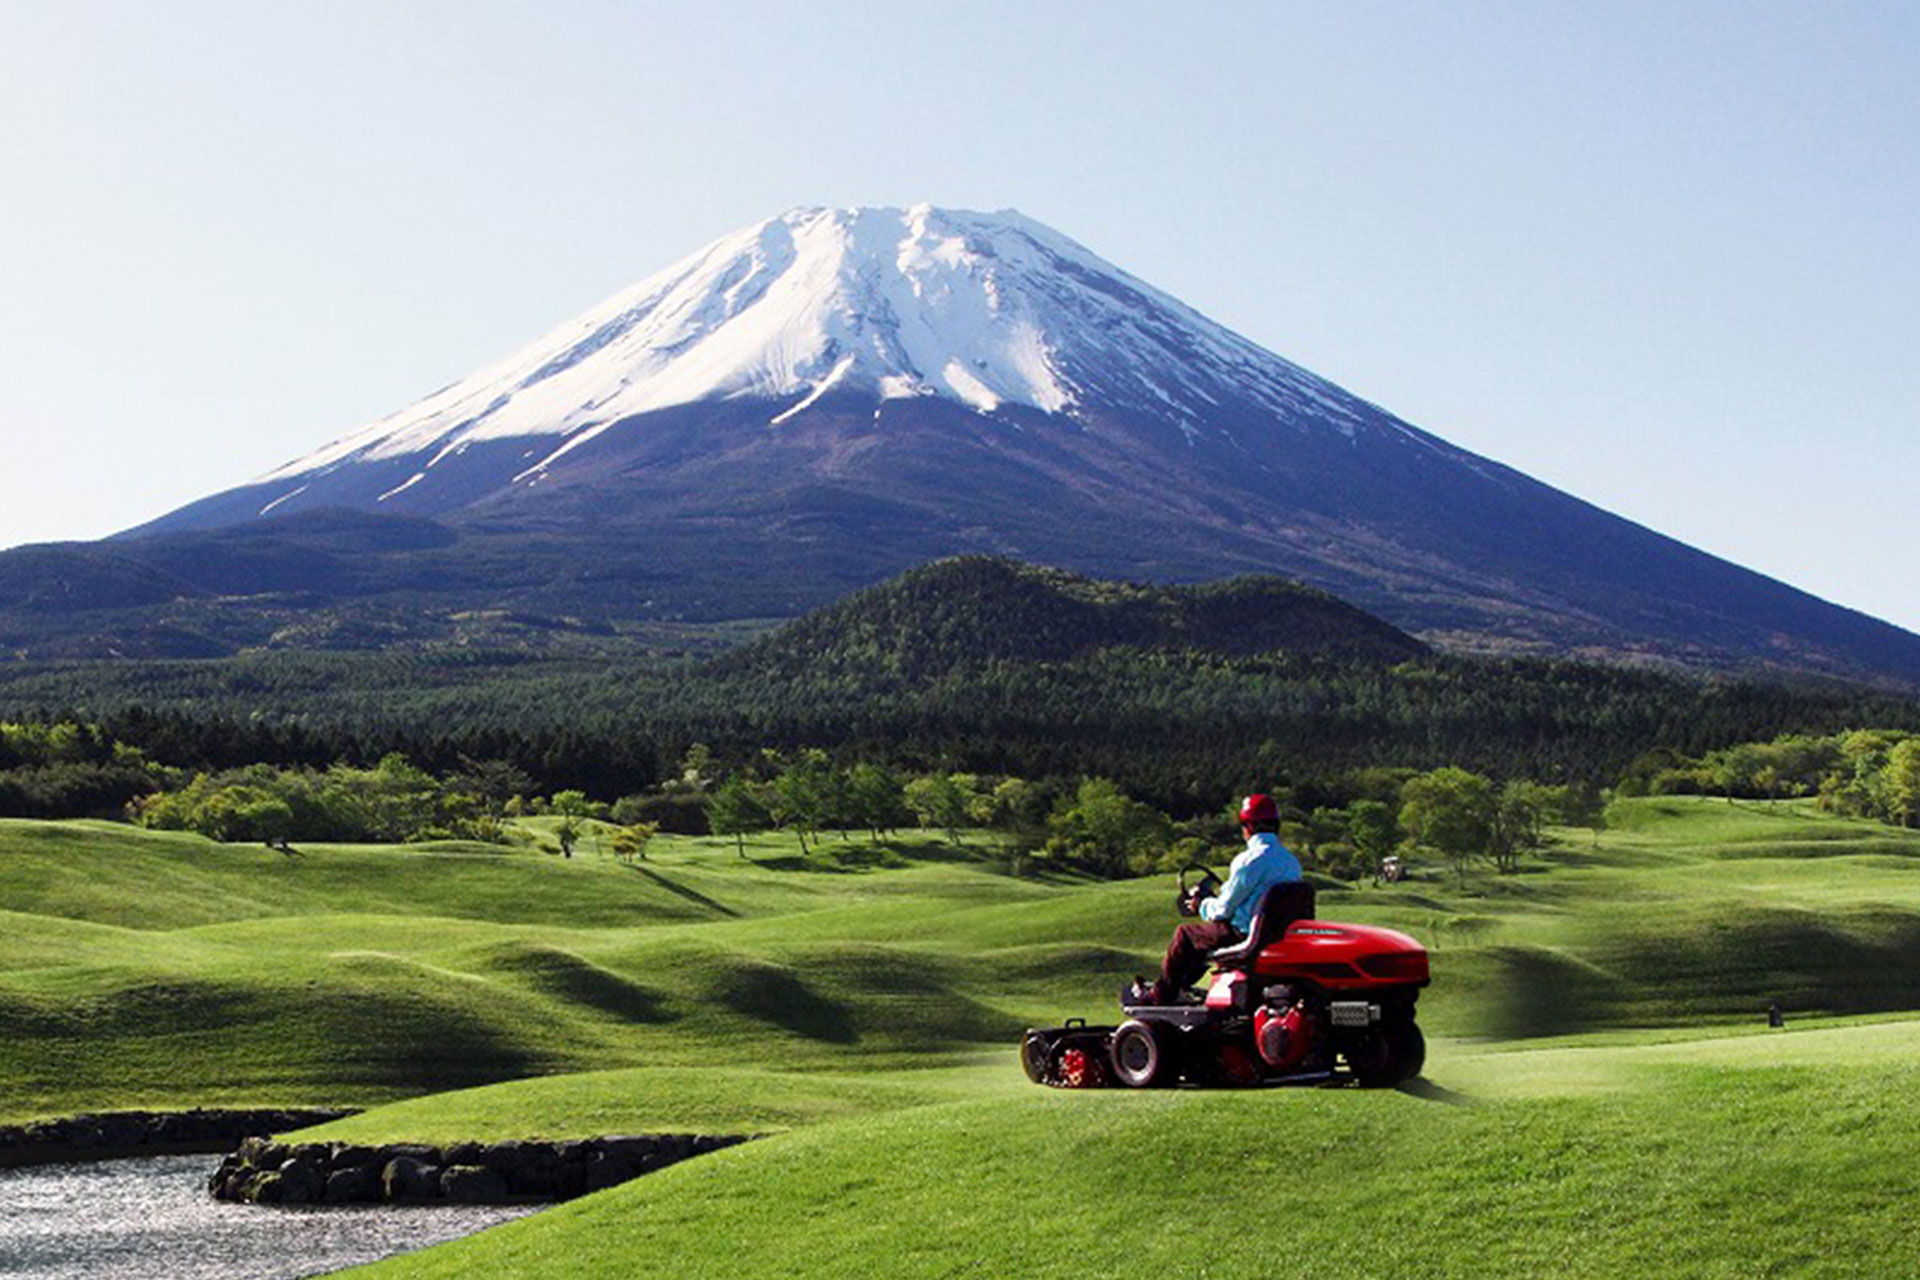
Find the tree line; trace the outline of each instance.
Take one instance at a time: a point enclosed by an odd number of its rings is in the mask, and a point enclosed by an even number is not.
[[[1372,767],[1426,770],[1451,764],[1496,778],[1529,777],[1553,784],[1609,785],[1653,749],[1680,760],[1785,733],[1832,735],[1863,724],[1920,733],[1920,704],[1908,697],[1855,688],[1699,679],[1569,662],[1428,657],[1386,666],[1316,656],[1109,649],[1060,661],[963,665],[916,680],[849,667],[784,675],[697,664],[449,653],[261,654],[217,662],[0,670],[0,715],[24,722],[93,724],[106,738],[182,768],[220,770],[260,763],[323,769],[341,761],[367,769],[394,752],[436,775],[457,772],[463,759],[504,761],[528,774],[543,795],[571,788],[610,797],[656,789],[695,741],[736,767],[768,747],[788,752],[826,744],[838,760],[875,760],[911,773],[964,772],[1033,778],[1104,777],[1168,813],[1193,814],[1213,805],[1220,778],[1266,778],[1298,786]],[[139,767],[106,757],[13,779],[11,810],[53,815],[124,802]]]
[[[1622,794],[1696,794],[1738,799],[1814,798],[1825,811],[1908,827],[1920,826],[1920,736],[1902,729],[1855,729],[1826,735],[1787,734],[1765,741],[1742,742],[1692,757],[1673,751],[1650,751],[1632,763],[1618,785]]]
[[[1216,812],[1224,791],[1274,789],[1289,803],[1287,839],[1329,873],[1350,879],[1375,872],[1396,840],[1438,854],[1459,869],[1481,856],[1509,871],[1548,822],[1588,826],[1608,794],[1698,794],[1755,799],[1814,798],[1829,812],[1920,826],[1920,734],[1893,727],[1777,736],[1689,754],[1662,747],[1639,754],[1611,784],[1499,776],[1449,763],[1426,770],[1386,764],[1293,776],[1242,761],[1178,790],[1202,801],[1171,806],[1107,774],[1081,770],[1033,777],[1011,772],[914,767],[882,756],[764,746],[731,761],[706,743],[694,743],[672,767],[610,767],[601,776],[611,787],[550,787],[510,756],[457,754],[437,769],[392,749],[363,765],[349,758],[317,759],[333,739],[300,728],[252,726],[220,739],[219,759],[247,746],[277,748],[296,763],[180,764],[151,749],[193,746],[199,721],[141,713],[112,725],[71,720],[0,722],[0,815],[32,817],[125,816],[154,827],[193,830],[221,840],[401,841],[440,838],[502,840],[506,818],[558,812],[564,851],[587,816],[617,823],[637,853],[653,830],[736,835],[777,828],[792,830],[807,850],[827,831],[868,831],[875,839],[906,825],[953,834],[968,828],[992,828],[1021,860],[1053,859],[1107,876],[1178,865],[1232,834]],[[140,744],[118,736],[127,725],[148,731]],[[527,745],[511,736],[491,740],[495,746]]]
[[[127,771],[121,813],[150,828],[193,831],[222,842],[406,842],[441,839],[509,842],[512,818],[556,815],[558,851],[569,856],[588,818],[613,824],[615,850],[637,858],[660,827],[732,836],[744,857],[746,835],[777,829],[793,832],[804,855],[817,852],[825,834],[864,831],[876,842],[906,826],[937,833],[957,845],[964,830],[994,831],[993,851],[1017,871],[1048,865],[1109,877],[1143,874],[1211,860],[1236,841],[1235,823],[1216,785],[1211,808],[1173,816],[1102,776],[1036,779],[945,770],[911,773],[874,760],[841,761],[822,748],[762,749],[743,765],[724,768],[708,745],[695,743],[657,788],[599,801],[578,788],[541,793],[531,775],[507,760],[462,757],[455,769],[436,774],[392,752],[369,766],[249,764],[222,770],[188,769],[155,760],[94,724],[0,724],[0,805],[8,805],[7,780],[105,768]],[[1349,880],[1378,875],[1385,860],[1399,852],[1432,850],[1459,866],[1485,852],[1504,870],[1538,843],[1546,821],[1579,822],[1598,800],[1591,790],[1513,780],[1500,788],[1480,775],[1450,766],[1427,772],[1375,767],[1297,788],[1244,779],[1242,790],[1276,789],[1283,804],[1283,836],[1321,873]]]
[[[687,769],[682,785],[707,787],[704,804],[712,833],[734,838],[743,857],[746,835],[776,829],[790,830],[806,853],[827,831],[867,830],[875,841],[900,825],[941,832],[957,845],[963,829],[985,829],[998,835],[996,847],[1016,871],[1051,865],[1115,879],[1230,859],[1239,844],[1235,797],[1214,809],[1176,819],[1101,776],[1052,781],[945,771],[904,777],[871,762],[840,768],[825,751],[811,749],[790,755],[767,751],[756,764],[704,783],[695,769]],[[1317,873],[1345,881],[1383,878],[1392,859],[1425,855],[1442,859],[1460,874],[1483,857],[1502,873],[1517,870],[1524,855],[1544,847],[1549,824],[1598,828],[1604,824],[1605,793],[1597,788],[1546,784],[1519,778],[1500,783],[1454,765],[1431,770],[1372,770],[1349,776],[1338,787],[1278,788],[1282,838]]]

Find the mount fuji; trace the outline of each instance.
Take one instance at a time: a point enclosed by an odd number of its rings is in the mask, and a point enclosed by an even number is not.
[[[64,549],[73,565],[104,563],[152,599],[307,592],[325,600],[403,601],[407,608],[545,610],[619,619],[787,617],[938,556],[982,551],[1099,575],[1192,583],[1248,572],[1279,573],[1328,590],[1426,639],[1454,648],[1652,658],[1721,668],[1770,667],[1920,683],[1920,638],[1693,549],[1445,442],[1239,336],[1029,217],[920,207],[795,210],[717,240],[493,365],[249,483],[199,500],[107,543]],[[63,549],[39,547],[32,565],[0,555],[0,615],[26,600],[99,600],[83,583],[48,594],[46,574]]]
[[[510,357],[241,488],[186,507],[146,528],[197,527],[339,505],[434,516],[594,479],[614,453],[659,460],[659,413],[709,405],[756,428],[756,440],[725,442],[781,454],[829,420],[838,443],[807,469],[818,477],[854,483],[877,472],[868,456],[915,437],[915,422],[943,415],[992,454],[1085,454],[1094,486],[1110,452],[1217,454],[1256,474],[1270,465],[1235,437],[1235,427],[1286,422],[1299,434],[1330,432],[1347,442],[1378,433],[1444,448],[1111,266],[1063,236],[1011,210],[991,215],[917,207],[910,209],[801,209],[723,238],[609,300]],[[711,440],[685,442],[709,456],[725,452]]]

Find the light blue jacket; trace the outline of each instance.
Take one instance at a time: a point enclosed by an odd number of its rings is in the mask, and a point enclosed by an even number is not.
[[[1268,889],[1277,884],[1303,880],[1303,873],[1298,860],[1273,833],[1260,832],[1252,835],[1246,848],[1232,860],[1227,879],[1215,896],[1202,900],[1198,914],[1207,921],[1227,920],[1242,935],[1249,931],[1253,916]]]

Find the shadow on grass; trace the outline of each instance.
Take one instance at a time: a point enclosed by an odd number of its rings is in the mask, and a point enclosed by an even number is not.
[[[1827,912],[1758,906],[1724,912],[1710,926],[1609,936],[1602,963],[1621,976],[1628,998],[1684,980],[1684,991],[1638,1002],[1685,1015],[1760,1014],[1773,999],[1790,1011],[1818,1010],[1844,1014],[1897,1012],[1920,1008],[1920,912],[1894,906],[1870,906]]]
[[[845,1045],[855,1043],[859,1037],[850,1012],[844,1005],[816,993],[792,973],[779,968],[755,965],[743,968],[734,974],[722,998],[729,1008],[745,1016],[772,1023],[810,1039]]]
[[[917,862],[942,863],[976,863],[991,860],[987,850],[952,844],[942,839],[929,837],[909,840],[890,838],[884,843],[902,857]]]
[[[1634,1026],[1688,1025],[1763,1015],[1776,1001],[1786,1013],[1869,1014],[1920,1009],[1920,912],[1887,905],[1825,912],[1783,907],[1721,906],[1710,912],[1677,912],[1640,917],[1628,909],[1606,932],[1573,949],[1517,943],[1470,946],[1442,953],[1461,990],[1472,993],[1467,1020],[1473,1033],[1511,1040]]]
[[[1046,865],[1030,860],[1017,871],[1010,866],[991,864],[989,869],[1013,879],[1037,884],[1063,886],[1082,886],[1107,882],[1100,877],[1075,867],[1059,867]]]
[[[820,851],[823,858],[844,868],[863,870],[880,869],[898,869],[909,865],[908,861],[892,848],[884,845],[853,845],[849,844]]]
[[[1478,1099],[1447,1088],[1424,1077],[1418,1077],[1395,1087],[1397,1091],[1406,1095],[1446,1105],[1464,1107],[1481,1105]]]
[[[1478,976],[1487,1000],[1476,1011],[1474,1032],[1503,1039],[1515,1039],[1575,1033],[1617,1024],[1620,1017],[1617,1005],[1625,994],[1625,985],[1614,975],[1581,958],[1556,949],[1527,945],[1490,945],[1455,954],[1454,962],[1484,969]]]
[[[538,990],[570,1003],[583,1006],[630,1022],[657,1023],[671,1020],[657,993],[571,953],[556,949],[540,948],[528,953],[518,964]]]
[[[991,851],[951,845],[933,838],[906,840],[891,837],[880,842],[830,839],[822,836],[807,855],[788,854],[751,860],[760,869],[838,874],[876,870],[904,869],[918,863],[982,865],[996,861]]]
[[[785,855],[777,857],[750,860],[757,867],[764,870],[834,874],[852,874],[857,869],[844,865],[838,865],[832,862],[794,855]]]
[[[433,1091],[469,1087],[530,1075],[551,1067],[504,1011],[491,1017],[440,992],[341,990],[315,992],[308,1008],[286,1011],[286,1020],[312,1029],[314,1035],[293,1051],[289,1034],[277,1049],[296,1062],[311,1054],[305,1070],[325,1079]],[[273,1055],[273,1067],[284,1070],[287,1064]],[[258,1031],[250,1038],[266,1041]]]
[[[1577,849],[1562,847],[1545,851],[1543,857],[1547,860],[1542,866],[1542,870],[1579,869],[1614,866],[1618,858],[1609,855],[1605,849],[1596,850],[1586,847]]]
[[[673,881],[644,866],[630,865],[630,869],[643,876],[662,888],[686,900],[730,918],[739,918],[739,913],[710,897],[686,886]]]

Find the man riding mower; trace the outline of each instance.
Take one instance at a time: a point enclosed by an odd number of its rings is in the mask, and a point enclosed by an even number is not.
[[[1138,980],[1121,994],[1127,1020],[1118,1026],[1089,1026],[1077,1018],[1060,1027],[1029,1030],[1022,1044],[1022,1062],[1031,1080],[1059,1087],[1096,1087],[1112,1083],[1141,1087],[1181,1083],[1225,1085],[1356,1083],[1363,1087],[1392,1087],[1418,1075],[1425,1060],[1424,1040],[1413,1018],[1419,991],[1429,983],[1428,953],[1412,938],[1388,929],[1316,920],[1314,888],[1302,881],[1298,863],[1277,839],[1278,812],[1270,797],[1254,795],[1242,807],[1241,818],[1248,845],[1233,861],[1223,885],[1204,866],[1182,869],[1176,906],[1199,920],[1176,928],[1158,982]],[[1210,964],[1215,972],[1203,995],[1185,990]],[[1195,885],[1186,882],[1191,871],[1203,873]]]

